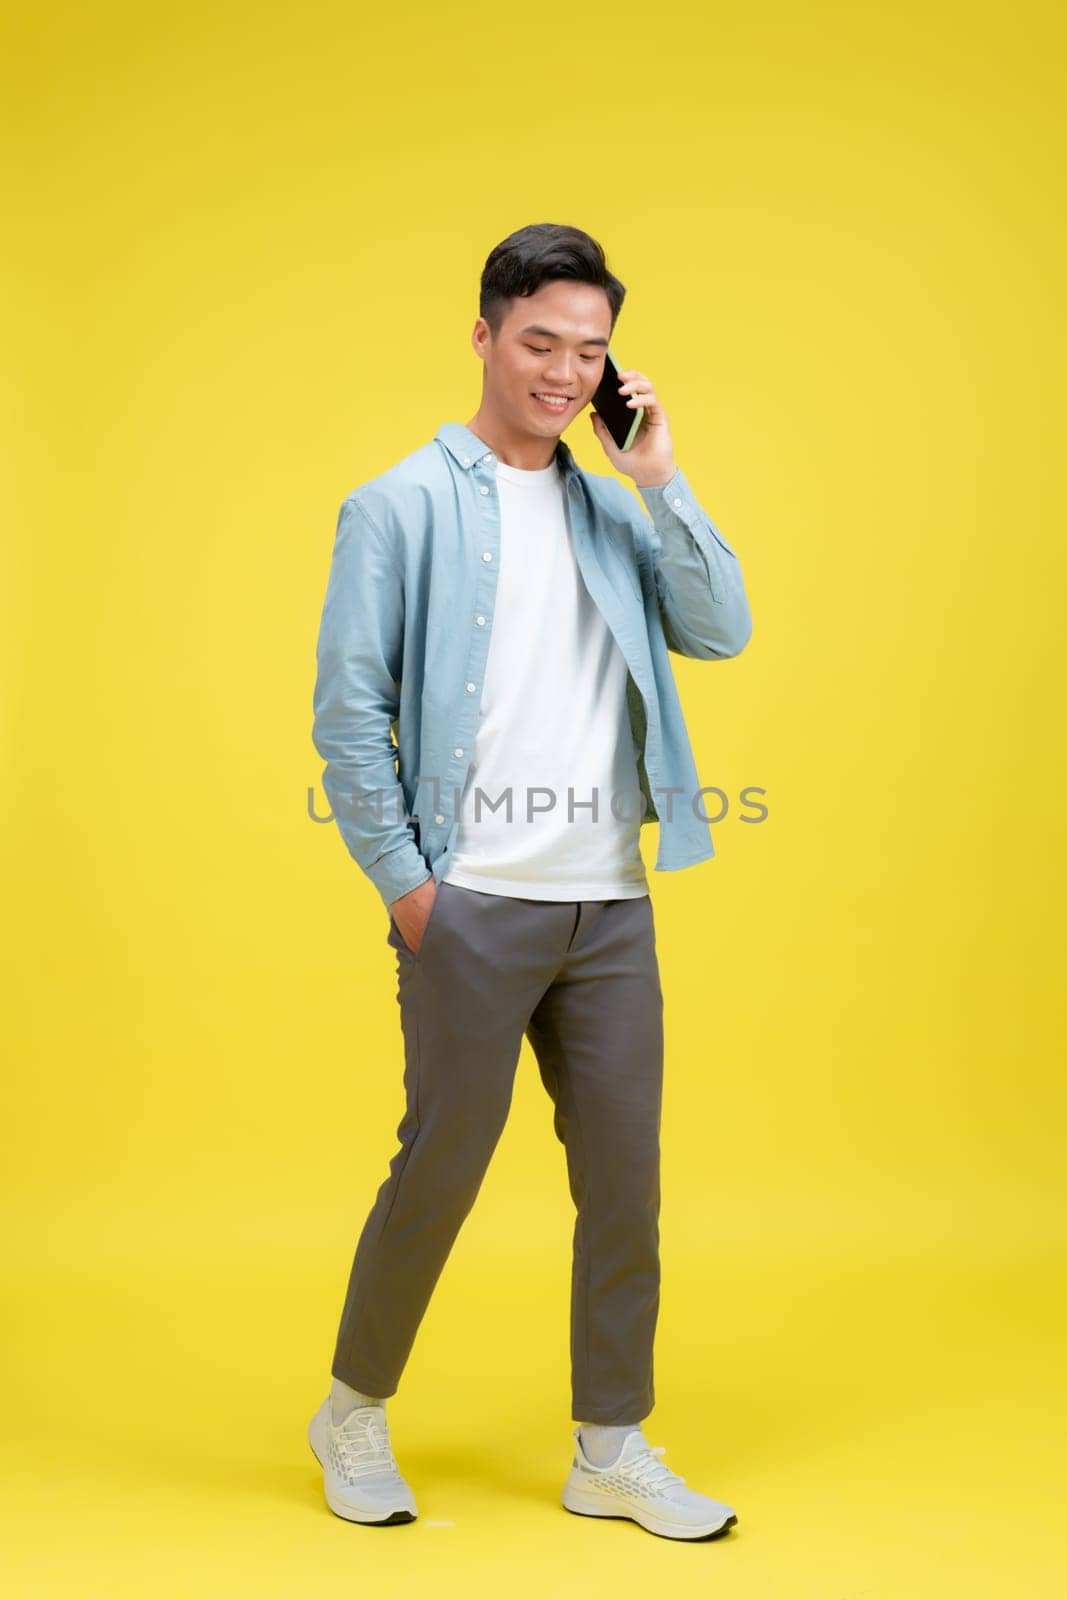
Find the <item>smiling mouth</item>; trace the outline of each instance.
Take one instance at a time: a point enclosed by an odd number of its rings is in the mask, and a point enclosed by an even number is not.
[[[561,412],[574,402],[574,397],[558,396],[534,391],[532,396],[551,410]]]

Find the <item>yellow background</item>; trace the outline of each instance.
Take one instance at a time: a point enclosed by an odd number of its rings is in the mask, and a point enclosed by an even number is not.
[[[633,5],[611,7],[43,6],[21,12],[6,47],[4,486],[4,819],[8,1060],[4,1560],[16,1595],[308,1597],[331,1594],[672,1592],[819,1600],[1051,1595],[1063,1589],[1063,689],[1061,25],[1054,5]],[[338,506],[348,491],[478,406],[481,369],[468,343],[485,254],[517,226],[572,221],[600,237],[628,290],[614,347],[656,381],[686,474],[741,558],[755,621],[750,647],[730,663],[674,662],[702,779],[734,797],[710,864],[653,879],[668,1037],[658,1403],[645,1432],[693,1486],[732,1502],[741,1520],[728,1540],[682,1547],[626,1524],[569,1517],[557,1503],[571,1452],[566,1320],[572,1211],[546,1097],[524,1046],[511,1122],[423,1325],[389,1418],[422,1517],[404,1529],[362,1530],[330,1516],[303,1429],[323,1395],[352,1248],[394,1146],[401,1105],[399,1032],[385,910],[336,835],[306,814],[322,768],[309,739],[315,644]],[[610,470],[583,414],[566,435],[585,467]],[[766,789],[767,821],[742,823],[735,798],[746,784]]]

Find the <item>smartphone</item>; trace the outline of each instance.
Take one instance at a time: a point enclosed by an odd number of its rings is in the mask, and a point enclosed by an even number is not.
[[[644,407],[631,407],[626,404],[628,397],[619,393],[619,370],[609,347],[606,353],[603,377],[593,397],[592,407],[603,420],[619,451],[626,451],[632,446],[644,415]]]

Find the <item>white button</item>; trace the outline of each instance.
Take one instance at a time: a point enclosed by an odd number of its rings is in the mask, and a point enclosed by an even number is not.
[[[471,459],[469,456],[463,456],[462,460],[464,464],[469,464]]]
[[[463,753],[464,753],[462,747],[456,747],[454,750],[454,756],[458,758],[458,757],[462,757]]]
[[[484,626],[486,622],[486,619],[484,615],[478,615],[476,618],[476,622],[478,626]]]
[[[482,553],[482,558],[483,562],[490,562],[492,559],[492,554],[489,550]]]
[[[469,681],[466,685],[466,691],[469,693],[473,693],[476,687],[475,683]]]
[[[482,485],[480,491],[482,495],[489,495],[490,491],[489,487]]]
[[[440,814],[436,814],[434,819],[436,824],[443,824],[445,820],[444,816]]]
[[[490,454],[486,454],[482,459],[483,463],[488,463],[493,460],[493,456]]]
[[[673,502],[676,507],[681,506],[682,502],[681,497],[675,497]]]

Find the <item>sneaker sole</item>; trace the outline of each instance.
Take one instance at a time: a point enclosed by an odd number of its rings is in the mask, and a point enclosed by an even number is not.
[[[654,1535],[679,1540],[711,1540],[725,1536],[731,1527],[737,1524],[738,1518],[733,1512],[723,1521],[705,1525],[680,1524],[658,1516],[654,1513],[635,1509],[609,1509],[602,1499],[586,1497],[579,1491],[569,1487],[564,1490],[561,1504],[572,1514],[616,1520],[632,1520]]]
[[[389,1514],[383,1518],[359,1514],[356,1509],[332,1498],[329,1489],[324,1486],[325,1499],[330,1510],[336,1515],[344,1520],[367,1526],[386,1526],[413,1522],[418,1515],[406,1509],[400,1509]],[[313,1443],[309,1430],[308,1443],[313,1455],[320,1467],[325,1471],[324,1463]]]

